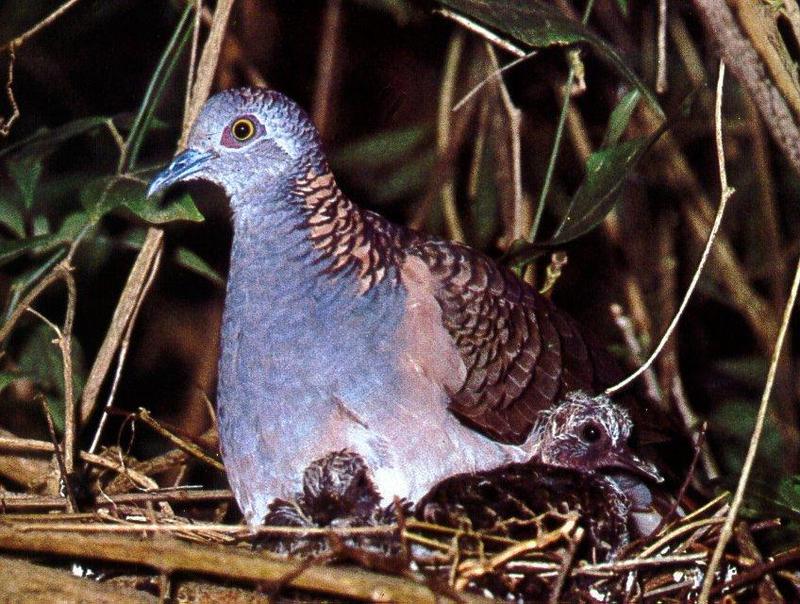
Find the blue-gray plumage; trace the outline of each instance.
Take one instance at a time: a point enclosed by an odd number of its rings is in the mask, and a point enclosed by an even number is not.
[[[325,159],[316,129],[303,111],[289,98],[269,90],[245,88],[222,92],[209,100],[194,125],[185,151],[151,182],[150,195],[179,181],[206,180],[223,187],[233,209],[234,236],[221,337],[218,395],[220,440],[231,487],[249,523],[261,522],[273,497],[288,498],[300,489],[303,469],[330,452],[345,449],[363,456],[384,502],[396,496],[417,499],[442,478],[455,473],[479,471],[531,456],[531,432],[537,413],[566,392],[580,388],[593,391],[599,384],[593,357],[573,321],[512,274],[469,248],[408,231],[352,204],[340,191]]]

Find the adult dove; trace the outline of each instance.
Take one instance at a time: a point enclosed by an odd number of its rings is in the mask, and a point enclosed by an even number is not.
[[[452,474],[485,470],[531,457],[532,429],[538,413],[570,390],[596,391],[603,383],[596,356],[587,345],[575,322],[515,275],[469,247],[407,230],[353,204],[338,188],[312,121],[295,102],[275,91],[258,88],[224,90],[208,100],[192,128],[186,149],[150,183],[149,196],[182,181],[206,181],[222,187],[232,206],[234,233],[222,326],[217,399],[221,449],[232,490],[249,524],[261,523],[273,498],[289,498],[302,488],[303,469],[332,451],[348,450],[363,457],[384,503],[398,496],[416,501],[435,483]]]

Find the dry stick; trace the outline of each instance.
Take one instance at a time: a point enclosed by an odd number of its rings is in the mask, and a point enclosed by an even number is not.
[[[184,117],[189,114],[191,96],[188,92],[192,90],[195,80],[195,73],[199,40],[201,17],[203,11],[202,0],[195,0],[195,4],[194,11],[195,11],[189,62],[187,77],[186,92],[184,102]]]
[[[735,520],[742,502],[764,426],[769,401],[776,374],[781,351],[800,284],[800,261],[798,261],[788,300],[784,309],[779,331],[776,339],[765,386],[748,450],[736,491],[706,574],[699,600],[700,604],[707,604],[714,578],[714,574],[721,560],[726,545],[732,534]],[[720,171],[721,181],[724,177],[724,159],[720,155]],[[718,137],[721,137],[718,126]],[[721,79],[723,72],[721,68]]]
[[[66,494],[67,510],[70,514],[77,511],[77,505],[75,500],[70,477],[67,471],[61,449],[59,447],[58,441],[52,417],[48,405],[47,399],[42,395],[38,395],[47,425],[59,471],[64,490]]]
[[[510,62],[492,72],[472,88],[453,106],[452,111],[457,111],[486,85],[492,81],[501,77],[506,71],[520,63],[532,57],[539,52],[535,49],[524,55],[516,58]]]
[[[513,103],[503,78],[499,77],[497,81],[502,102],[508,116],[512,161],[512,176],[514,191],[514,200],[511,238],[509,242],[526,237],[529,229],[530,215],[524,203],[522,190],[521,145],[520,127],[521,121],[521,111]],[[500,72],[499,62],[492,46],[487,41],[485,48],[495,72]]]
[[[264,556],[220,546],[197,546],[161,538],[142,540],[121,537],[115,535],[93,536],[75,534],[31,533],[0,527],[0,549],[11,551],[37,552],[49,555],[84,558],[142,565],[164,572],[186,571],[242,581],[276,584],[306,563],[272,559]],[[360,569],[311,566],[288,582],[298,589],[335,594],[351,599],[430,603],[442,600],[431,589],[409,578],[384,575]],[[464,603],[489,603],[488,599],[466,593],[458,595]]]
[[[317,78],[312,113],[315,124],[324,141],[328,138],[331,112],[331,102],[335,89],[336,79],[335,74],[338,43],[341,26],[342,6],[341,0],[328,0],[323,20],[323,33],[318,56]]]
[[[265,88],[268,84],[263,76],[252,62],[248,58],[241,44],[233,34],[229,34],[226,38],[226,55],[229,55],[231,60],[237,62],[244,75],[252,85]],[[202,20],[205,24],[210,25],[213,18],[208,8],[203,8],[201,16]]]
[[[463,31],[459,29],[452,34],[449,42],[438,103],[437,118],[437,155],[440,161],[447,155],[451,134],[451,109],[465,38]],[[442,208],[449,238],[462,243],[466,240],[463,228],[460,222],[456,205],[455,183],[450,172],[441,187]]]
[[[6,137],[10,132],[11,128],[20,115],[20,111],[13,92],[13,72],[15,60],[15,46],[12,44],[9,49],[9,62],[7,83],[5,88],[8,99],[12,109],[10,117],[6,120],[0,119],[0,136]]]
[[[116,308],[110,325],[87,380],[81,403],[81,422],[86,422],[94,410],[99,393],[117,350],[132,320],[133,314],[140,303],[143,291],[151,279],[163,245],[163,230],[152,227],[147,232],[144,243],[138,255]],[[185,104],[187,109],[184,116],[181,138],[178,147],[183,148],[191,126],[210,91],[224,33],[232,5],[232,0],[220,0],[212,22],[209,38],[204,48],[192,90],[187,92],[189,100]]]
[[[464,16],[446,9],[440,9],[434,12],[436,12],[447,18],[451,19],[463,27],[489,41],[495,45],[520,58],[525,58],[527,53],[524,50],[474,21]]]
[[[178,149],[184,149],[191,126],[196,119],[210,92],[231,10],[233,6],[234,0],[219,0],[215,11],[208,38],[201,54],[200,62],[197,69],[197,77],[190,95],[189,110],[184,117],[182,132],[178,145]]]
[[[160,245],[155,248],[151,263],[146,273],[146,279],[142,287],[136,292],[138,296],[127,316],[127,322],[119,349],[117,365],[107,400],[90,448],[89,452],[94,453],[99,444],[102,433],[108,419],[122,372],[122,368],[126,359],[134,326],[143,302],[153,283],[159,267],[164,245]]]
[[[52,23],[61,16],[68,10],[81,0],[70,0],[64,4],[31,28],[4,45],[0,47],[0,51],[13,47],[19,47],[31,37]]]
[[[115,356],[117,349],[125,334],[134,312],[139,304],[143,290],[150,279],[150,275],[160,255],[163,244],[163,230],[152,227],[147,232],[144,243],[134,263],[112,318],[107,332],[88,377],[81,400],[80,419],[81,426],[90,418],[95,408],[98,395]]]
[[[224,472],[225,469],[223,464],[207,455],[198,446],[181,439],[165,428],[151,416],[149,412],[143,408],[139,408],[137,415],[140,420],[152,429],[188,454],[218,470]]]
[[[78,455],[82,461],[125,475],[136,485],[146,489],[157,489],[158,485],[149,477],[139,472],[125,467],[117,462],[101,456],[79,450]],[[36,452],[53,454],[56,448],[49,442],[33,439],[14,437],[0,437],[0,450],[15,451]]]
[[[556,580],[551,590],[548,601],[549,604],[557,604],[560,600],[563,589],[572,567],[577,548],[583,537],[584,529],[577,527],[574,533],[571,537],[567,536],[567,550],[558,571]]]
[[[629,376],[617,384],[606,389],[606,393],[610,395],[624,388],[641,375],[655,360],[661,352],[674,331],[693,293],[709,255],[722,221],[727,202],[733,193],[735,189],[728,187],[727,178],[724,166],[724,153],[722,143],[721,109],[722,95],[722,86],[724,81],[725,65],[721,61],[719,71],[715,116],[717,135],[716,140],[717,152],[720,164],[720,177],[721,191],[720,202],[711,231],[708,238],[700,260],[684,297],[676,313],[658,344],[645,363]]]
[[[657,43],[658,59],[657,57],[656,92],[663,95],[667,90],[667,62],[666,41],[667,19],[667,0],[658,0],[658,22]]]
[[[751,42],[742,33],[736,18],[731,9],[724,0],[694,0],[694,4],[704,21],[705,26],[719,46],[722,57],[728,62],[735,76],[754,100],[759,108],[769,128],[773,138],[778,144],[796,172],[800,173],[800,130],[782,93],[775,85],[768,74],[761,58]]]

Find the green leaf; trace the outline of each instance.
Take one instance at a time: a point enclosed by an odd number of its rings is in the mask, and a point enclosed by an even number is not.
[[[339,169],[347,171],[353,169],[375,169],[398,163],[416,152],[421,146],[430,145],[432,141],[432,130],[430,124],[422,124],[374,134],[349,144],[336,152],[333,156],[332,163]]]
[[[624,183],[628,174],[649,145],[649,139],[640,137],[606,149],[601,149],[591,154],[587,161],[586,174],[583,182],[571,200],[569,209],[563,220],[558,232],[549,243],[554,245],[568,242],[588,232],[601,222],[618,201]]]
[[[628,126],[633,113],[641,97],[640,91],[634,88],[624,96],[613,110],[609,118],[609,124],[601,147],[606,148],[618,143]]]
[[[376,203],[389,203],[405,198],[414,197],[424,190],[428,182],[435,160],[432,139],[432,128],[428,125],[419,125],[375,134],[350,144],[333,155],[332,162],[334,170],[370,192],[372,200]]]
[[[623,15],[623,16],[627,17],[629,13],[628,1],[626,0],[615,0],[617,1],[617,5]]]
[[[206,278],[215,285],[224,288],[225,284],[224,280],[212,267],[196,254],[187,248],[183,247],[179,247],[176,251],[174,261],[180,266],[197,274]]]
[[[0,191],[0,223],[7,227],[13,234],[20,238],[25,238],[25,222],[23,214],[20,209],[19,203],[14,200],[19,198],[17,195],[7,195],[4,191]]]
[[[162,208],[160,200],[146,198],[147,184],[140,180],[124,176],[108,176],[91,182],[80,193],[80,202],[87,211],[87,219],[94,223],[98,221],[106,214],[120,207],[124,207],[140,218],[148,222],[158,224],[181,220],[197,222],[203,221],[203,217],[187,193]]]
[[[599,57],[614,67],[625,79],[639,90],[659,116],[663,117],[663,112],[655,96],[647,86],[623,60],[613,47],[582,24],[569,18],[552,6],[538,0],[439,0],[446,6],[517,42],[532,47],[547,47],[555,45],[569,45],[583,42],[588,44],[598,53]]]
[[[46,215],[36,215],[33,219],[33,235],[36,236],[46,235],[51,234],[50,223]]]
[[[146,197],[143,191],[141,196],[125,204],[128,209],[145,221],[155,224],[161,224],[179,221],[201,222],[205,219],[194,203],[191,197],[187,192],[165,206],[161,207],[158,200]]]
[[[135,165],[145,136],[151,127],[155,111],[177,64],[178,60],[191,37],[194,21],[190,17],[193,11],[193,5],[187,4],[152,76],[126,142],[128,153],[124,167],[125,171],[131,171]]]
[[[36,187],[38,183],[42,172],[43,166],[42,160],[38,157],[32,156],[24,156],[19,159],[7,162],[7,164],[10,175],[21,192],[24,205],[27,209],[31,208],[33,204]]]
[[[47,397],[50,410],[57,428],[63,431],[64,413],[64,371],[61,350],[54,342],[56,335],[48,325],[37,322],[27,334],[16,354],[20,372],[33,380],[39,390]],[[85,366],[83,352],[79,342],[73,336],[71,343],[72,377],[73,393],[75,400],[79,400],[85,380]]]
[[[40,248],[47,248],[58,240],[52,235],[46,234],[31,237],[22,240],[0,241],[0,265],[4,264],[28,252],[36,250]]]
[[[11,284],[10,289],[11,294],[3,318],[4,322],[8,320],[19,302],[25,293],[48,272],[65,256],[67,252],[65,248],[61,247],[53,253],[42,263],[14,278]]]
[[[34,135],[15,144],[0,150],[0,158],[13,153],[16,156],[43,158],[50,154],[64,142],[72,138],[90,131],[106,124],[112,118],[100,116],[93,116],[72,121],[52,130],[45,128],[38,130]]]
[[[14,382],[25,377],[18,372],[2,371],[0,374],[0,394],[3,390]]]

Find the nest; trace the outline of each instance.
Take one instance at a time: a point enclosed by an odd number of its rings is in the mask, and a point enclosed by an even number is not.
[[[467,519],[458,526],[441,526],[406,516],[403,506],[395,523],[376,526],[321,528],[263,526],[256,529],[221,521],[234,506],[229,490],[186,489],[142,491],[142,466],[109,448],[95,460],[95,467],[107,466],[90,474],[89,493],[75,512],[63,497],[4,492],[0,497],[0,548],[23,559],[9,562],[9,572],[0,596],[47,592],[50,599],[90,598],[97,601],[140,601],[155,596],[183,601],[446,601],[483,602],[493,600],[529,602],[690,602],[696,599],[728,508],[727,496],[720,496],[686,515],[667,522],[649,538],[627,544],[605,561],[587,542],[586,528],[579,514],[556,509],[522,518],[504,518],[490,530],[474,530]],[[741,522],[713,582],[712,599],[781,601],[800,597],[800,547],[764,560],[752,537],[778,525],[777,521]],[[296,555],[278,555],[261,547],[265,539]],[[166,454],[180,459],[182,451]]]

